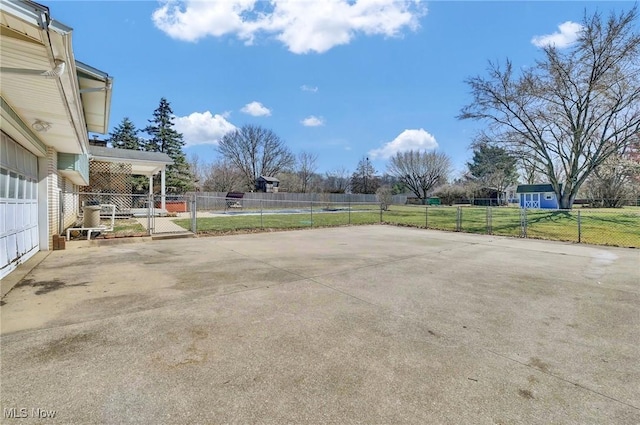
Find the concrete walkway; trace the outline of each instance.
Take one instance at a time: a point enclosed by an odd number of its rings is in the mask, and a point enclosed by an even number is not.
[[[154,217],[154,233],[166,233],[185,232],[189,232],[186,229],[174,223],[175,217]],[[139,223],[147,230],[148,226],[148,219],[145,217],[135,217],[136,221]],[[183,218],[189,218],[188,217],[180,217]]]
[[[359,226],[152,242],[52,252],[5,297],[0,311],[1,409],[42,409],[56,412],[54,419],[40,420],[30,416],[29,423],[94,424],[104,423],[205,424],[217,423],[518,424],[640,424],[640,280],[637,250],[442,232],[386,226]]]

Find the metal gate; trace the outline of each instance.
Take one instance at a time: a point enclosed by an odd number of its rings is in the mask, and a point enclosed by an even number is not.
[[[148,215],[150,234],[165,234],[176,233],[195,232],[195,218],[196,214],[195,201],[195,195],[169,195],[163,196],[157,195],[153,197],[153,201],[149,203],[149,217]]]

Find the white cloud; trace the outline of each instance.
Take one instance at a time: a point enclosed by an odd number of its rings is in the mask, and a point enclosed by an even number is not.
[[[560,49],[565,48],[576,42],[583,27],[581,24],[570,21],[566,21],[558,26],[559,31],[550,34],[538,36],[534,36],[531,41],[535,46],[539,47],[554,46]]]
[[[311,116],[307,117],[301,121],[301,124],[308,127],[312,127],[321,126],[325,124],[324,118],[311,115]]]
[[[179,117],[175,117],[175,129],[179,132],[183,134],[186,146],[191,146],[201,144],[217,144],[220,139],[228,132],[235,130],[237,128],[222,115],[218,114],[213,115],[208,111],[203,113],[195,112],[187,116]]]
[[[316,86],[309,86],[305,84],[306,85],[303,85],[299,88],[303,91],[311,92],[315,93],[318,92],[318,87]]]
[[[379,157],[387,160],[398,152],[403,152],[411,150],[432,150],[438,147],[435,137],[428,132],[421,128],[422,129],[406,129],[401,133],[392,141],[387,143],[382,147],[378,149],[369,150],[369,155],[374,159]]]
[[[152,13],[152,20],[156,26],[172,38],[193,42],[208,36],[219,37],[226,35],[234,35],[247,44],[252,44],[257,36],[265,35],[274,37],[286,45],[291,52],[298,54],[313,52],[322,53],[338,45],[348,44],[357,34],[391,36],[399,36],[404,29],[416,30],[419,26],[418,19],[426,13],[426,8],[416,0],[341,0],[305,1],[273,0],[269,3],[253,0],[228,0],[211,2],[191,0],[180,1],[168,0]]]
[[[271,116],[271,110],[266,107],[259,102],[255,101],[247,104],[241,109],[241,112],[254,116]]]

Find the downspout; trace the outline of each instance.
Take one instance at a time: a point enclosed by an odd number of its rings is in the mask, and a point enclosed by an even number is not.
[[[50,33],[52,30],[59,34],[63,37],[64,49],[70,55],[65,55],[67,60],[71,62],[62,67],[61,72],[52,73],[52,78],[55,78],[59,89],[63,95],[65,100],[65,106],[81,150],[82,154],[88,155],[88,136],[84,119],[81,100],[78,96],[72,95],[73,100],[79,110],[80,114],[76,117],[72,111],[68,101],[70,97],[66,91],[61,79],[64,71],[68,72],[72,83],[77,86],[73,73],[75,72],[73,68],[75,60],[72,56],[71,47],[68,38],[73,29],[58,22],[53,21],[50,17],[49,8],[28,0],[27,1],[38,13],[38,24],[45,33],[48,41],[49,52],[53,62],[53,70],[60,70],[60,60],[56,58]],[[80,130],[78,124],[82,127]],[[82,142],[86,139],[86,143]]]

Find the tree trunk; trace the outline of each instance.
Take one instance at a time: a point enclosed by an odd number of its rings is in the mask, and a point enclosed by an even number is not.
[[[575,194],[570,191],[565,191],[558,197],[559,201],[559,208],[562,209],[572,209],[575,198]]]

